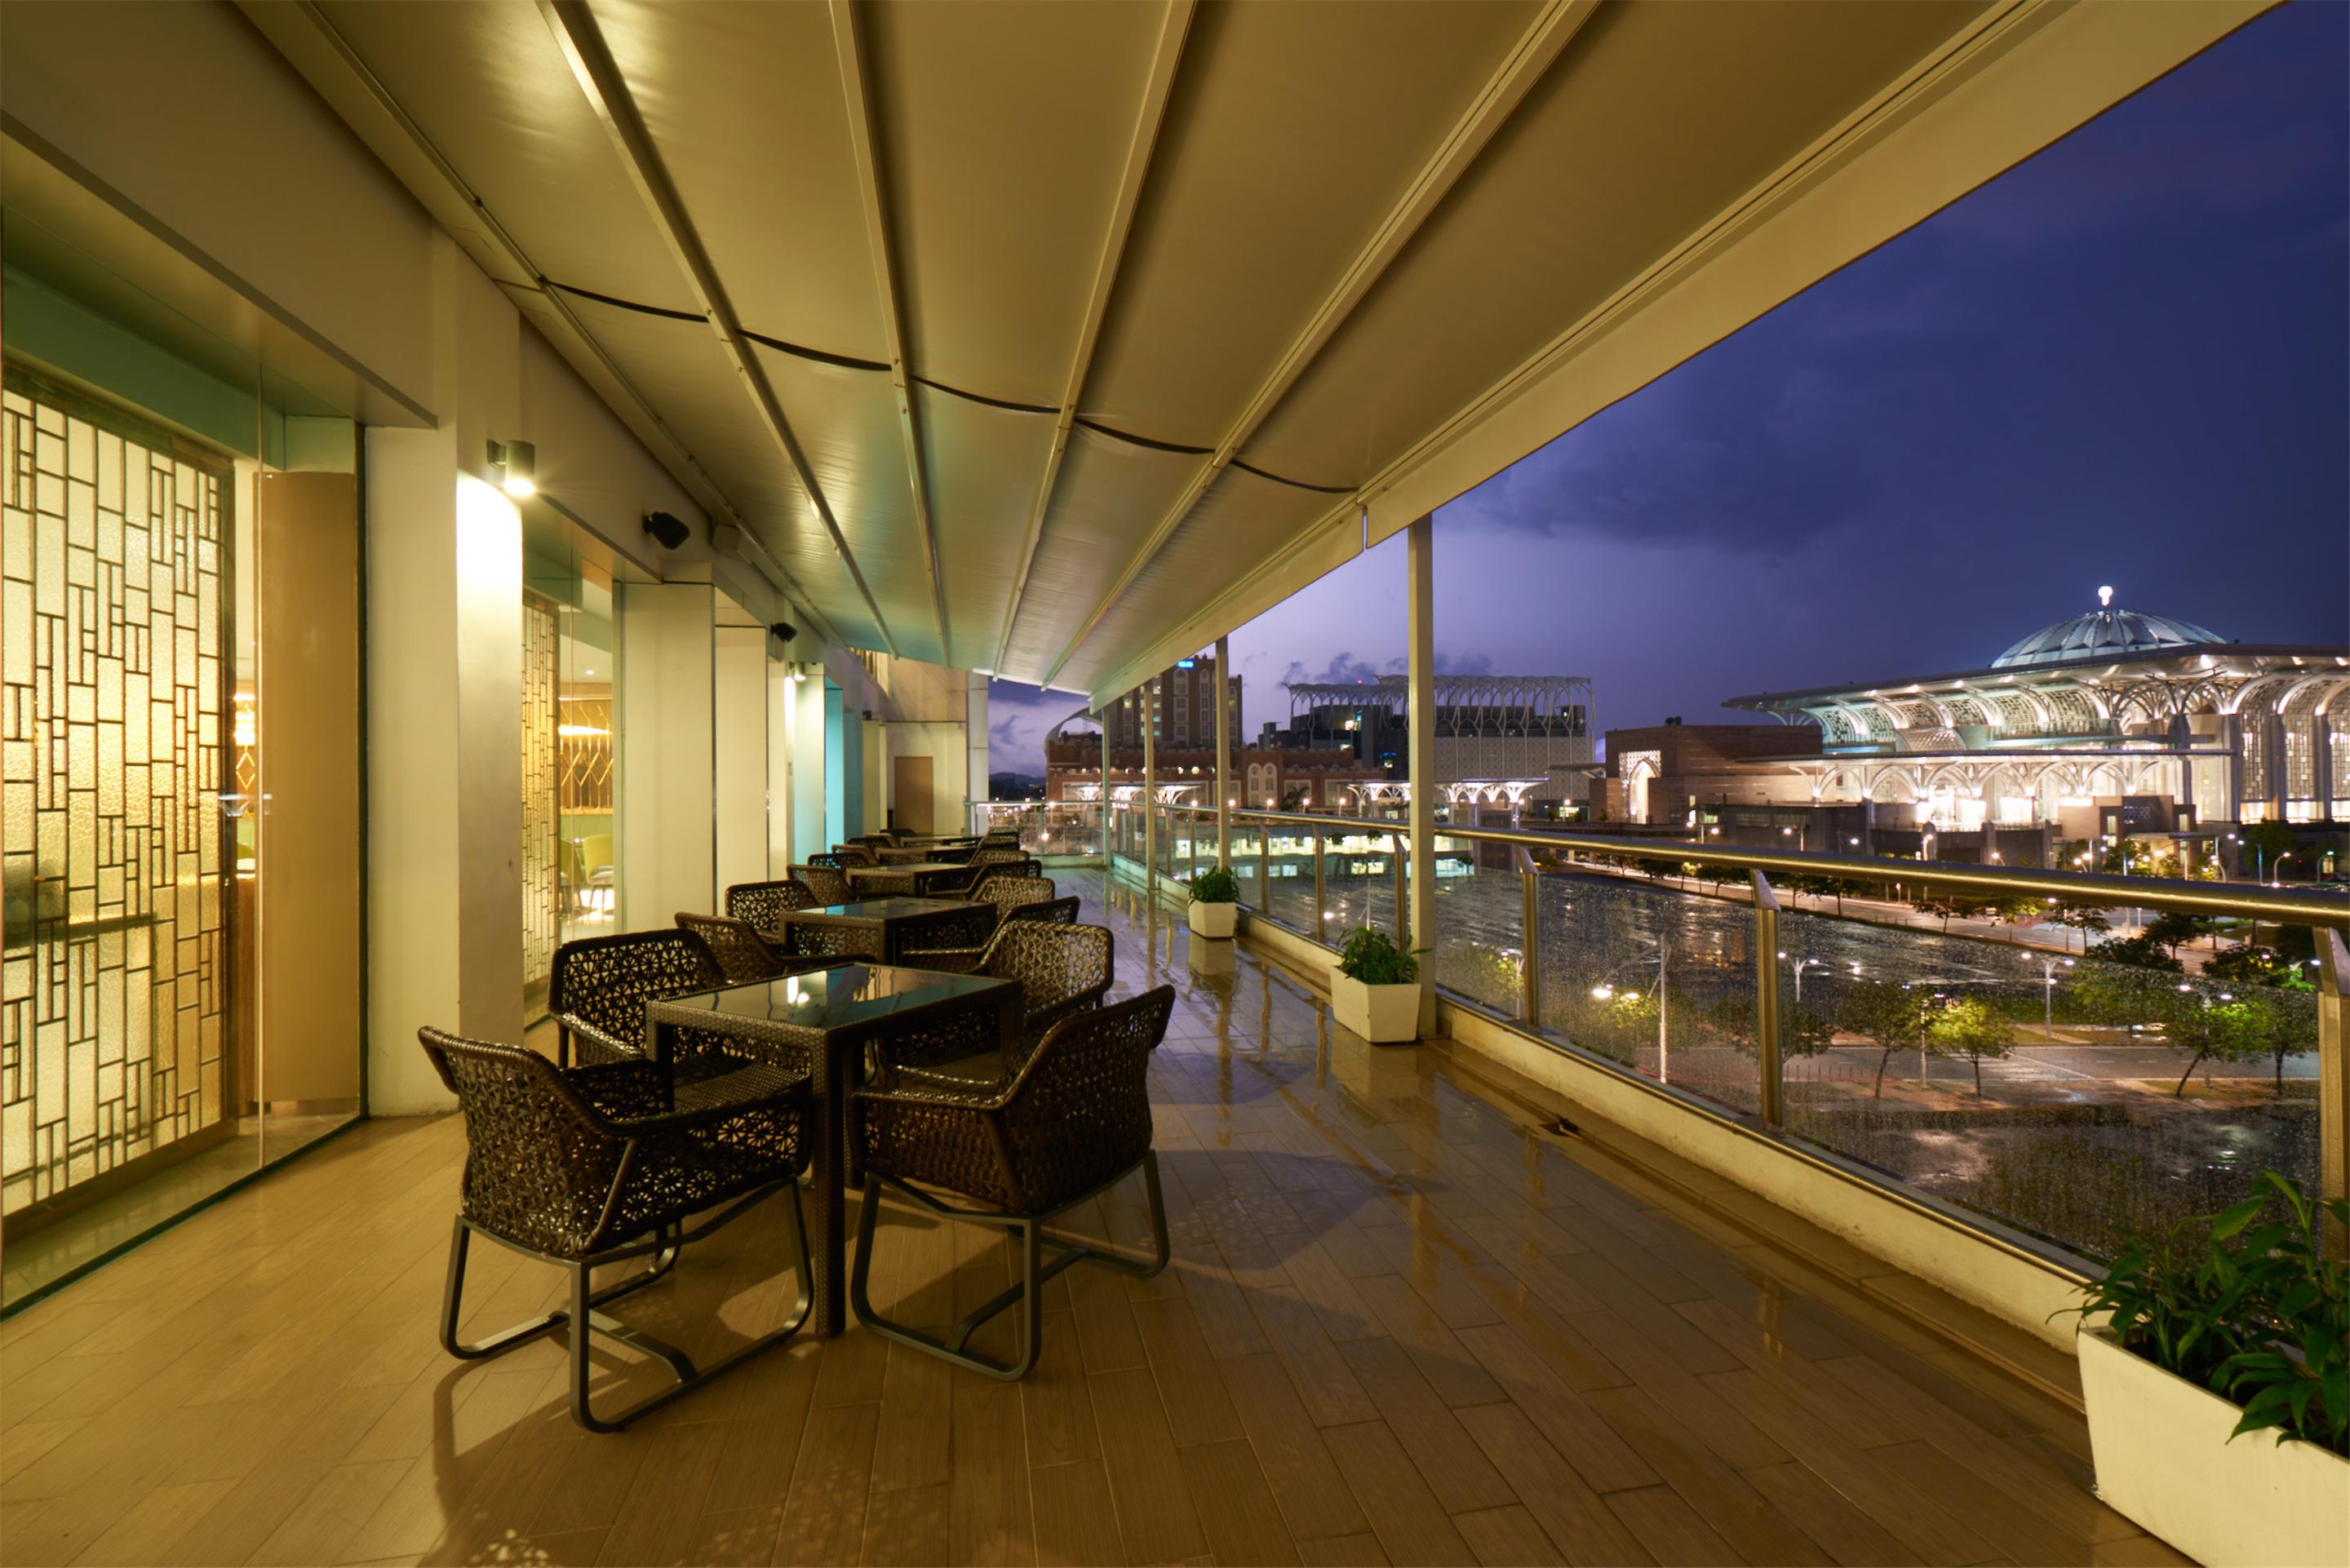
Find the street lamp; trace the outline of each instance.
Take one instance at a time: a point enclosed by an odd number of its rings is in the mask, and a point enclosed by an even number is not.
[[[1791,967],[1794,976],[1794,1000],[1799,1006],[1802,1001],[1802,982],[1804,971],[1810,967],[1827,967],[1826,961],[1809,955],[1793,961]],[[1788,955],[1784,950],[1778,952],[1777,957],[1782,960],[1788,960]]]
[[[2052,1044],[2054,1040],[2053,1029],[2053,992],[2056,979],[2055,971],[2059,966],[2059,961],[2046,958],[2043,961],[2043,1031]],[[2061,967],[2068,968],[2074,967],[2074,960],[2068,957],[2061,960]]]
[[[2280,855],[2279,859],[2280,875],[2273,885],[2282,887],[2282,867],[2286,861],[2294,857],[2294,851],[2288,851]]]

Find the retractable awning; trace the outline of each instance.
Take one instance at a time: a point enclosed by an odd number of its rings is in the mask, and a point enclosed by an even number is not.
[[[1329,3],[675,4],[675,0],[326,0],[244,8],[721,522],[740,524],[794,594],[849,643],[1107,697],[1247,618],[2066,132],[2259,13],[2258,0],[2079,5],[2039,0]]]

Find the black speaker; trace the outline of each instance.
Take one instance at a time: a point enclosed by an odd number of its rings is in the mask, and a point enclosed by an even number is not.
[[[773,636],[782,642],[789,642],[797,635],[796,628],[786,623],[779,621],[771,625],[768,628]]]
[[[684,521],[667,512],[652,512],[643,518],[643,527],[664,550],[675,550],[687,542],[691,535],[690,527]]]

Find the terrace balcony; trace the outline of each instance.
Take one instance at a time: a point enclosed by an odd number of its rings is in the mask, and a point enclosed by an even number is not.
[[[1123,877],[1066,867],[1058,872],[1117,936],[1118,994],[1172,982],[1180,999],[1150,1077],[1176,1261],[1149,1282],[1079,1268],[1050,1286],[1043,1364],[1015,1386],[949,1368],[861,1328],[787,1346],[617,1438],[583,1434],[566,1417],[562,1347],[551,1341],[482,1364],[451,1362],[432,1342],[447,1223],[465,1139],[455,1117],[369,1122],[259,1187],[236,1194],[0,1329],[8,1387],[7,1532],[11,1562],[720,1562],[2166,1563],[2184,1560],[2095,1500],[2071,1358],[1458,1041],[1374,1048],[1334,1027],[1317,985],[1284,946],[1205,944]],[[686,1273],[634,1299],[630,1318],[713,1354],[775,1320],[784,1242],[774,1225],[742,1226],[712,1241]],[[1004,1284],[1007,1253],[907,1215],[876,1269],[875,1302],[917,1323],[940,1323]],[[554,1276],[514,1259],[482,1272],[468,1334],[553,1302]],[[1112,1238],[1139,1234],[1136,1193],[1118,1189],[1086,1229]],[[599,1397],[643,1376],[617,1359],[598,1366]]]

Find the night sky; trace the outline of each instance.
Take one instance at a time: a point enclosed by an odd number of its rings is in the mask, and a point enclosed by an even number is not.
[[[1600,726],[1752,721],[1718,704],[1731,695],[1980,667],[2033,629],[2095,607],[2097,586],[2114,584],[2118,606],[2173,615],[2241,640],[2350,644],[2350,4],[2301,0],[2261,19],[2077,132],[1538,451],[1436,514],[1439,669],[1592,676]],[[1403,669],[1400,535],[1232,633],[1251,733],[1288,711],[1283,680],[1348,679]],[[993,769],[1041,775],[1043,734],[1081,700],[998,680],[992,709]]]

